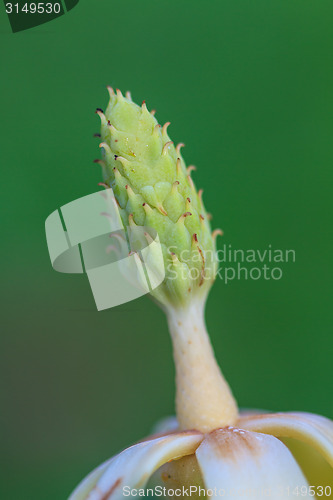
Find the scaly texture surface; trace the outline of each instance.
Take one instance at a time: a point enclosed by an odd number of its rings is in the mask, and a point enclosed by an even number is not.
[[[124,226],[146,226],[154,228],[158,233],[162,248],[166,275],[163,283],[152,294],[162,305],[182,306],[191,300],[192,296],[206,296],[216,274],[216,265],[215,238],[219,231],[211,232],[207,214],[202,201],[202,190],[197,192],[191,177],[192,166],[187,168],[180,151],[183,143],[175,147],[167,132],[168,122],[161,128],[154,116],[154,112],[149,112],[144,101],[141,107],[133,103],[129,92],[124,97],[118,89],[116,93],[109,87],[110,100],[104,114],[100,108],[96,111],[101,119],[101,145],[103,160],[98,160],[102,167],[105,185],[112,188],[118,203]]]

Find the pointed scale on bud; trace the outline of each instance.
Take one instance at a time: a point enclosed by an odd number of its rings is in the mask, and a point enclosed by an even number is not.
[[[212,235],[209,224],[209,219],[202,202],[202,191],[197,192],[190,174],[196,168],[192,166],[187,167],[180,151],[184,144],[180,143],[176,147],[166,131],[171,123],[167,122],[161,127],[144,101],[140,107],[134,103],[129,92],[124,95],[118,90],[107,87],[111,98],[104,113],[100,108],[96,111],[101,121],[101,148],[103,159],[102,167],[104,182],[112,188],[120,208],[120,213],[125,226],[134,225],[150,227],[157,231],[162,248],[166,274],[164,282],[152,293],[162,305],[175,307],[185,305],[195,296],[205,298],[214,280],[217,268],[217,262],[214,237],[216,233]]]

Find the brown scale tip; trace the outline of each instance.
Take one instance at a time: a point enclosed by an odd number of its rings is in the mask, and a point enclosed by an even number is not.
[[[190,175],[191,171],[196,171],[196,167],[194,165],[190,165],[187,169],[187,174]]]
[[[174,263],[178,260],[177,256],[174,252],[170,252],[171,259],[172,259]]]
[[[148,205],[145,201],[142,205],[146,213],[151,212],[152,210],[152,209],[149,204]]]
[[[187,211],[191,211],[192,209],[191,200],[188,196],[186,199],[185,206],[185,210]]]
[[[121,244],[126,241],[125,237],[121,234],[114,232],[108,235],[110,236],[108,237],[113,238],[119,241],[120,243]]]
[[[163,147],[162,152],[163,156],[164,155],[166,154],[168,149],[171,144],[173,144],[173,141],[168,141],[168,143],[167,141]]]
[[[107,122],[107,125],[111,127],[111,123],[109,119]]]
[[[198,240],[197,234],[195,232],[192,237],[192,242],[196,247],[200,255],[202,261],[201,274],[200,280],[199,283],[199,287],[203,285],[205,274],[205,258],[201,248],[200,247]]]
[[[154,241],[154,240],[151,235],[147,232],[144,232],[144,235],[146,239],[149,244]]]
[[[195,190],[194,184],[192,179],[190,175],[188,175],[187,178],[188,182],[190,186],[191,190]]]
[[[130,225],[136,225],[134,220],[134,216],[131,212],[128,217]]]
[[[114,168],[112,169],[114,173],[116,179],[117,177],[118,179],[121,178],[121,175],[119,171],[116,167],[112,167]]]
[[[120,255],[119,249],[114,245],[108,245],[106,249],[106,253],[108,254],[112,252],[112,251],[114,252],[118,255]]]
[[[101,134],[99,133],[95,133],[94,132],[93,137],[97,137],[100,138],[101,136]]]
[[[103,110],[100,108],[96,108],[95,113],[103,113],[104,114]]]
[[[157,208],[161,214],[166,216],[168,215],[166,211],[162,205],[158,205],[160,206],[157,206]]]
[[[217,240],[216,239],[218,235],[223,236],[223,231],[220,229],[216,229],[212,232],[212,236],[213,240]]]
[[[161,126],[162,125],[159,124],[155,125],[153,132],[154,134],[158,133],[159,130]]]
[[[182,214],[179,218],[177,222],[180,223],[184,222],[185,218],[189,216],[192,216],[192,213],[190,212],[186,212]]]
[[[150,113],[151,113],[152,117],[153,116],[156,114],[156,110],[154,109],[152,109]]]
[[[96,159],[92,161],[94,162],[92,163],[99,164],[101,167],[106,168],[106,165],[104,161],[100,159]]]
[[[134,195],[134,193],[131,187],[131,185],[130,187],[127,183],[125,186],[125,188],[128,192],[129,197],[132,197],[130,196]]]
[[[177,154],[180,154],[180,149],[183,147],[185,147],[185,144],[184,143],[180,143],[176,146],[176,150]]]
[[[108,184],[101,182],[97,184],[99,185],[97,186],[102,186],[106,189],[109,189],[110,187]]]
[[[111,214],[107,212],[101,212],[101,215],[109,218],[112,218]]]
[[[99,145],[100,148],[104,148],[106,152],[107,151],[109,153],[111,153],[111,150],[109,145],[105,142],[101,142]]]
[[[120,162],[124,166],[128,165],[130,163],[129,160],[128,160],[122,156],[118,155],[115,154],[114,157],[115,160]],[[132,171],[134,171],[133,169]]]
[[[180,184],[179,181],[175,181],[172,185],[172,193],[174,194],[177,190],[177,186]]]
[[[167,122],[163,125],[162,129],[162,133],[165,134],[167,131],[168,126],[172,123],[171,122]]]

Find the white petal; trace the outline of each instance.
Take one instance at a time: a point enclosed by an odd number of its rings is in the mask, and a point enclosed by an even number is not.
[[[85,499],[96,484],[98,480],[102,475],[107,468],[110,463],[112,459],[111,458],[100,465],[91,472],[84,478],[71,495],[68,500],[78,500]]]
[[[327,461],[333,468],[333,422],[327,418],[309,413],[295,412],[291,413],[280,413],[241,417],[237,423],[239,427],[249,430],[271,434],[277,437],[286,437],[298,439],[314,447]]]
[[[193,431],[188,432],[182,432],[138,443],[125,450],[105,463],[88,476],[77,488],[71,495],[69,500],[108,500],[109,498],[116,499],[123,497],[123,487],[126,486],[130,488],[144,488],[146,483],[154,471],[169,460],[173,460],[194,453],[203,438],[203,434]],[[87,492],[87,482],[90,490]]]
[[[154,426],[152,430],[153,435],[154,434],[160,434],[164,433],[177,431],[179,429],[179,425],[177,420],[175,416],[170,416],[162,419],[157,422]]]
[[[241,408],[240,407],[239,412],[240,417],[244,417],[253,416],[260,414],[265,414],[269,412],[269,410],[258,409],[248,408]]]
[[[196,451],[197,460],[201,469],[206,490],[213,489],[213,496],[234,500],[240,497],[242,500],[265,499],[275,500],[285,498],[292,498],[300,495],[301,487],[304,494],[303,498],[311,498],[307,493],[307,482],[298,465],[286,446],[277,439],[268,435],[250,432],[231,427],[216,430],[207,435]]]

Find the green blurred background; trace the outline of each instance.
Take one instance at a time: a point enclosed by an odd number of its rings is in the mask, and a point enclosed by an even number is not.
[[[86,276],[59,274],[52,270],[45,241],[44,220],[53,210],[72,200],[96,191],[101,172],[91,161],[99,155],[98,140],[91,137],[100,127],[94,108],[107,106],[107,84],[131,91],[136,102],[146,99],[149,109],[156,108],[159,122],[171,121],[170,134],[174,142],[185,142],[184,158],[199,168],[193,175],[196,185],[203,188],[206,208],[214,214],[213,227],[222,227],[225,233],[218,245],[230,244],[235,248],[295,248],[297,262],[283,265],[284,277],[279,281],[216,281],[207,306],[207,322],[217,357],[240,405],[275,410],[307,410],[333,417],[332,376],[332,255],[333,67],[333,0],[231,0],[187,1],[172,0],[82,1],[70,13],[42,26],[12,35],[2,3],[0,7],[1,95],[1,217],[2,221],[1,372],[1,450],[3,457],[0,497],[9,500],[65,499],[77,482],[96,465],[149,432],[156,419],[173,413],[174,377],[171,348],[163,313],[146,297],[108,311],[97,312]]]

